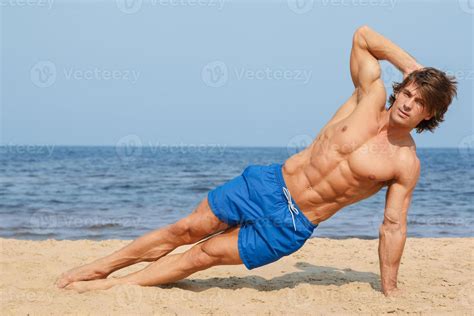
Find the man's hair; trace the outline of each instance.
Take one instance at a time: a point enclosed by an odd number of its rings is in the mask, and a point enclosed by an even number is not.
[[[395,82],[393,84],[393,92],[389,99],[389,109],[391,108],[396,99],[396,95],[404,89],[404,88],[412,83],[416,86],[420,96],[422,98],[424,106],[433,117],[428,120],[422,120],[416,127],[416,132],[420,133],[426,130],[432,132],[440,123],[444,121],[444,115],[457,92],[456,81],[454,77],[448,75],[444,72],[431,67],[427,67],[411,72],[401,83]]]

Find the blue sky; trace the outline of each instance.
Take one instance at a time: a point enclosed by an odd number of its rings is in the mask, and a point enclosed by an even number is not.
[[[1,144],[114,145],[133,134],[144,144],[219,144],[229,146],[285,146],[295,140],[313,137],[351,93],[353,88],[349,71],[349,58],[352,34],[358,26],[366,24],[394,41],[425,65],[440,68],[459,77],[459,93],[446,116],[446,121],[433,133],[417,134],[412,132],[419,147],[455,147],[473,135],[473,1],[342,0],[239,1],[206,0],[88,1],[31,0],[1,0]],[[384,80],[388,86],[400,76],[389,64],[383,62]]]

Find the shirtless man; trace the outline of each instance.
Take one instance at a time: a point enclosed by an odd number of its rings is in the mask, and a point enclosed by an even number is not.
[[[380,227],[379,252],[382,291],[387,296],[397,292],[397,274],[406,238],[407,213],[420,172],[420,164],[410,132],[415,128],[417,132],[432,131],[443,119],[444,114],[456,93],[456,82],[442,71],[422,67],[408,53],[365,25],[354,32],[350,63],[351,76],[355,87],[353,94],[337,111],[309,147],[281,163],[248,166],[242,174],[211,191],[191,214],[170,225],[144,235],[118,251],[91,263],[66,272],[56,282],[58,287],[76,290],[80,292],[97,289],[106,289],[118,284],[134,284],[149,286],[175,282],[201,270],[217,265],[231,265],[244,264],[247,269],[253,269],[273,262],[298,250],[311,235],[319,223],[327,219],[344,207],[373,195],[387,185],[384,219]],[[386,109],[386,93],[378,60],[388,60],[404,74],[403,82],[394,85],[394,93],[389,99],[390,108]],[[144,269],[120,278],[106,278],[114,271],[142,261],[154,262]],[[196,244],[184,253],[166,255],[177,247],[186,244]]]

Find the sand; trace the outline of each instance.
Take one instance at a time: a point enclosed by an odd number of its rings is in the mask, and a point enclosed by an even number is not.
[[[380,285],[377,246],[378,241],[354,239],[338,240],[311,238],[299,251],[272,264],[249,271],[243,266],[218,266],[197,273],[174,284],[156,287],[120,286],[107,290],[80,294],[70,291],[57,289],[53,284],[57,276],[65,270],[105,255],[129,242],[113,240],[99,242],[86,240],[76,241],[28,241],[1,239],[1,315],[32,314],[95,314],[138,314],[187,315],[192,314],[245,315],[251,314],[266,315],[290,314],[313,315],[333,313],[342,314],[403,314],[407,313],[472,315],[474,304],[474,271],[473,262],[474,238],[432,239],[408,238],[399,274],[399,285],[404,291],[399,297],[387,298],[380,292]],[[145,264],[141,264],[116,272],[116,276],[142,268]],[[190,246],[183,246],[173,252],[185,251]]]

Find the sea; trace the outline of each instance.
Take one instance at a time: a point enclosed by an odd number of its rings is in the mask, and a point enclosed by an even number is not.
[[[249,164],[267,164],[284,161],[299,149],[283,147],[228,147],[215,145],[195,146],[178,145],[174,146],[40,146],[6,145],[0,147],[0,237],[31,240],[62,239],[78,240],[132,239],[152,230],[166,226],[190,214],[210,190],[240,174]],[[421,177],[414,192],[408,215],[408,237],[472,237],[474,220],[473,151],[454,148],[418,148],[417,152],[421,162]],[[344,239],[349,238],[376,239],[383,216],[386,187],[374,196],[344,208],[315,229],[313,237]]]

